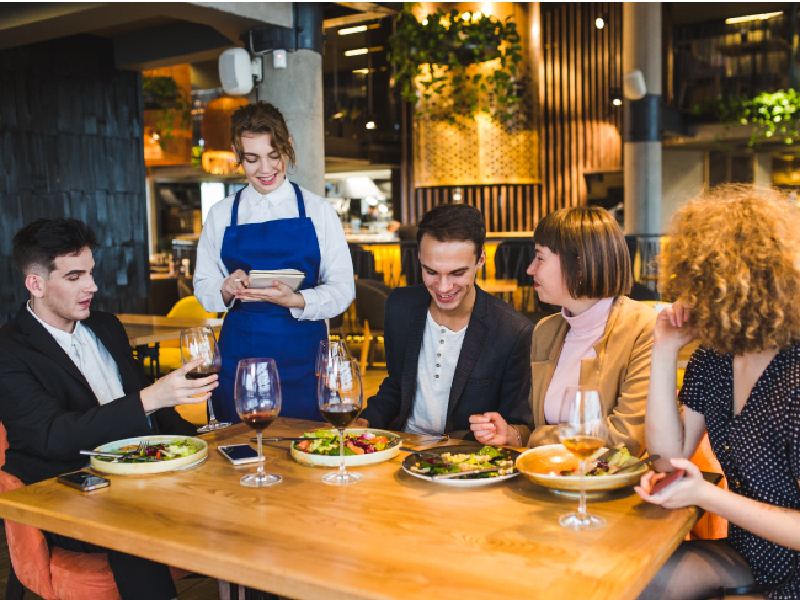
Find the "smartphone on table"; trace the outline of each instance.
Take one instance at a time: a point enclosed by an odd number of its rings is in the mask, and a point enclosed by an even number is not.
[[[110,480],[87,471],[77,471],[60,475],[57,477],[57,481],[63,484],[80,490],[86,492],[110,486]]]
[[[249,444],[238,444],[236,445],[231,445],[219,446],[217,450],[232,463],[235,465],[253,463],[258,461],[258,451]],[[262,461],[265,459],[262,455]]]
[[[661,492],[677,481],[685,477],[686,473],[685,469],[676,469],[668,474],[654,485],[649,495],[654,495]]]

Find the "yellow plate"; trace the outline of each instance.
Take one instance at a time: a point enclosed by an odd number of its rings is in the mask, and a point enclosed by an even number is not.
[[[518,457],[516,464],[518,470],[533,482],[556,492],[571,495],[576,495],[580,493],[581,481],[579,476],[560,476],[558,472],[579,468],[579,460],[573,455],[561,444],[556,444],[538,447],[528,450]],[[641,477],[648,469],[647,465],[643,465],[632,471],[619,474],[586,477],[586,494],[599,494],[613,490],[632,486],[638,483]]]
[[[390,460],[400,454],[400,443],[389,449],[369,454],[345,456],[345,463],[348,468],[372,465]],[[295,448],[297,442],[293,442],[290,447],[290,453],[293,459],[302,464],[310,466],[331,467],[338,467],[340,463],[340,455],[316,455],[306,453]],[[377,436],[386,436],[388,441],[398,438],[397,434],[382,430],[374,429],[353,428],[345,430],[345,434],[360,435],[368,431]]]
[[[208,453],[207,441],[193,437],[191,438],[201,449],[191,455],[164,461],[142,462],[110,462],[102,460],[97,457],[91,457],[91,467],[98,471],[109,474],[130,475],[152,474],[168,472],[195,464],[205,459]],[[125,446],[136,445],[145,440],[151,444],[167,443],[188,438],[186,436],[164,435],[154,435],[120,440],[99,446],[94,450],[103,452],[114,451]]]

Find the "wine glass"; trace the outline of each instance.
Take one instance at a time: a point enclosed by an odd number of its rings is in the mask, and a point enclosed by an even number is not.
[[[221,358],[213,330],[210,326],[181,329],[181,357],[183,365],[201,358],[205,362],[185,374],[187,379],[198,379],[219,373],[221,368]],[[231,423],[220,423],[215,419],[211,398],[207,399],[208,424],[198,429],[198,433],[204,433],[228,427]]]
[[[586,513],[585,486],[586,460],[602,447],[607,435],[607,427],[599,390],[593,387],[580,386],[566,388],[562,403],[558,428],[559,438],[565,447],[580,460],[581,491],[580,504],[577,511],[562,515],[558,521],[563,527],[578,530],[594,530],[606,526],[606,519],[600,516]]]
[[[281,386],[275,361],[269,358],[253,358],[240,360],[237,366],[234,393],[235,408],[242,422],[257,432],[258,465],[257,471],[240,478],[241,485],[249,487],[265,487],[282,481],[282,476],[275,474],[266,474],[262,460],[262,431],[276,419],[280,411],[282,402]]]
[[[323,482],[334,485],[342,485],[359,482],[364,478],[361,474],[346,471],[344,451],[344,433],[346,428],[358,415],[362,407],[362,383],[358,360],[334,357],[326,359],[320,359],[320,367],[318,385],[318,399],[320,412],[325,419],[338,429],[340,437],[340,465],[338,471],[328,473],[322,478]]]
[[[323,359],[338,358],[346,359],[350,358],[343,340],[322,340],[320,342],[315,364],[315,373],[318,378],[320,371],[320,361]]]

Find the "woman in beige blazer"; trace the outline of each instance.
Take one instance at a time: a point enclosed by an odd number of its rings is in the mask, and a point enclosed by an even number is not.
[[[644,451],[644,417],[650,370],[650,358],[656,312],[650,307],[627,297],[632,284],[632,270],[628,248],[618,224],[604,209],[597,207],[574,207],[552,213],[538,223],[534,236],[536,257],[527,272],[534,277],[534,287],[541,301],[561,306],[562,311],[541,321],[534,330],[531,355],[532,377],[530,400],[532,411],[531,434],[527,444],[531,447],[559,442],[557,430],[560,402],[567,387],[577,385],[598,387],[608,417],[609,433],[607,445],[613,447],[623,444],[636,456]],[[480,443],[505,444],[516,440],[516,434],[497,413],[471,416],[471,427]]]

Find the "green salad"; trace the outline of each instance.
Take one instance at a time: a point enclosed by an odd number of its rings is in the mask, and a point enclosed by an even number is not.
[[[471,471],[498,466],[498,471],[474,474],[475,478],[483,478],[496,477],[512,473],[515,469],[514,460],[510,459],[505,453],[492,446],[485,446],[475,453],[465,454],[453,454],[445,451],[440,457],[420,455],[423,459],[408,468],[417,473],[432,475],[448,473],[464,472],[465,476]]]
[[[109,451],[110,454],[117,454],[125,458],[118,459],[107,457],[97,457],[98,460],[106,462],[156,462],[170,460],[190,456],[200,451],[203,447],[201,443],[191,438],[186,438],[164,443],[158,443],[150,444],[140,451],[138,444],[123,446],[115,450]]]
[[[294,448],[307,454],[340,456],[340,438],[337,430],[327,429],[319,429],[312,432],[303,433],[303,437],[308,439],[294,443]],[[367,431],[362,434],[344,434],[344,455],[357,455],[372,454],[386,449],[391,440],[388,436],[378,435]]]

